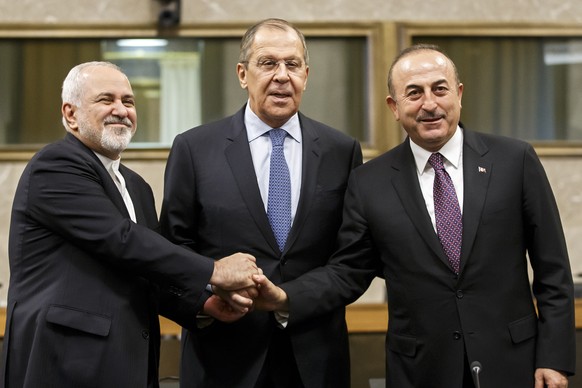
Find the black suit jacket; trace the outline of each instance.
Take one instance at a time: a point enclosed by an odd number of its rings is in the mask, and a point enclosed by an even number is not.
[[[165,189],[161,220],[163,234],[176,243],[186,246],[203,255],[221,257],[240,251],[253,254],[266,275],[276,283],[287,281],[326,263],[335,247],[336,236],[341,220],[341,208],[349,174],[354,166],[361,164],[361,150],[357,141],[329,127],[299,114],[303,140],[302,184],[297,212],[284,252],[280,253],[268,220],[258,186],[243,119],[244,107],[237,114],[219,121],[190,130],[176,137],[169,157],[165,178]],[[274,330],[280,330],[271,313],[253,312],[235,323],[227,324],[216,321],[204,329],[184,332],[183,339],[181,381],[184,387],[253,387],[264,362]],[[303,382],[307,388],[349,387],[349,358],[344,306],[339,306],[317,320],[310,321],[286,331],[290,338]]]
[[[3,350],[1,387],[136,387],[157,386],[157,370],[159,347],[158,299],[160,294],[171,299],[172,303],[162,305],[161,311],[185,325],[194,323],[194,317],[207,297],[203,291],[213,269],[213,262],[170,243],[154,231],[158,226],[152,191],[147,183],[138,175],[122,165],[120,171],[124,177],[136,211],[137,224],[131,221],[121,196],[110,176],[95,154],[72,135],[68,133],[64,140],[47,146],[34,156],[25,169],[19,182],[14,200],[9,239],[10,283],[8,295],[7,324]]]
[[[283,286],[291,303],[289,327],[354,299],[365,290],[376,270],[381,270],[386,281],[389,315],[387,338],[387,386],[395,388],[420,387],[461,387],[465,351],[469,360],[482,363],[481,386],[502,388],[533,387],[534,367],[547,367],[573,374],[575,365],[573,286],[567,251],[557,207],[543,168],[532,147],[524,142],[465,131],[463,151],[464,173],[463,237],[460,275],[454,275],[432,226],[421,191],[408,138],[402,145],[354,170],[346,194],[343,223],[339,236],[340,248],[328,266]],[[528,274],[528,255],[533,269],[533,291],[539,312],[534,307]]]

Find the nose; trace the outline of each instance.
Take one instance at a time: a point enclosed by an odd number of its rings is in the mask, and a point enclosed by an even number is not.
[[[276,81],[283,82],[289,80],[289,72],[285,63],[285,62],[281,61],[279,62],[278,62],[276,67],[274,71],[274,77]]]
[[[127,107],[125,106],[121,100],[115,100],[113,104],[113,110],[112,114],[113,114],[120,117],[127,117],[129,112]]]
[[[430,91],[424,93],[422,108],[425,110],[430,111],[436,109],[437,105],[435,97]]]

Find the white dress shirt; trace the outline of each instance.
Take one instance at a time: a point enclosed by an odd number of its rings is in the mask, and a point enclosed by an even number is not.
[[[94,152],[105,167],[121,194],[131,219],[133,222],[137,222],[135,212],[134,206],[126,186],[125,180],[119,171],[120,159],[113,160],[106,157],[98,153]]]
[[[455,188],[461,211],[463,213],[464,186],[463,171],[463,135],[461,127],[457,127],[454,135],[438,152],[442,154],[444,158],[443,161],[445,169],[451,178]],[[433,167],[427,162],[432,153],[422,148],[411,140],[410,144],[416,164],[418,178],[427,209],[431,219],[433,226],[436,232],[436,225],[433,194],[433,186],[435,173]]]
[[[253,163],[262,200],[266,211],[268,202],[271,144],[270,138],[268,133],[272,128],[260,120],[256,114],[250,108],[250,104],[247,103],[244,119]],[[292,223],[295,217],[300,195],[302,174],[302,134],[297,113],[295,114],[280,128],[285,130],[288,134],[284,142],[284,152],[286,161],[289,169],[291,185],[291,209]]]

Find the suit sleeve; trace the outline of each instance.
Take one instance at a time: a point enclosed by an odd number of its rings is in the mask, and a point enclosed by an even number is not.
[[[146,227],[136,224],[124,216],[109,197],[96,170],[98,161],[94,161],[73,152],[65,155],[59,150],[48,150],[40,155],[30,166],[30,175],[25,183],[28,187],[25,193],[29,195],[27,215],[59,236],[86,251],[91,252],[91,256],[109,265],[121,268],[131,274],[145,278],[157,285],[161,291],[174,294],[177,299],[176,309],[187,315],[192,320],[198,310],[202,308],[206,297],[205,286],[212,274],[214,265],[212,260],[195,254],[169,242],[156,232]]]
[[[359,192],[357,176],[353,171],[349,181],[344,203],[343,220],[338,237],[338,244],[339,248],[326,265],[315,269],[290,282],[279,285],[287,294],[289,301],[289,326],[344,306],[354,301],[365,292],[378,272],[379,255],[372,241],[366,219],[364,201]]]
[[[557,369],[573,375],[575,368],[575,331],[573,282],[565,240],[558,209],[549,183],[543,168],[533,148],[529,146],[525,154],[524,195],[524,218],[528,252],[534,275],[533,282],[533,291],[537,304],[539,317],[538,324],[536,367]]]
[[[166,167],[164,179],[164,193],[160,221],[161,230],[163,235],[173,242],[186,247],[194,251],[196,250],[196,242],[194,238],[196,232],[197,216],[195,205],[196,191],[194,166],[191,155],[191,151],[183,135],[178,135],[173,144],[169,156]]]
[[[350,170],[352,170],[357,167],[363,164],[363,157],[360,143],[356,140],[354,138],[353,145],[352,157],[351,161],[352,161]]]

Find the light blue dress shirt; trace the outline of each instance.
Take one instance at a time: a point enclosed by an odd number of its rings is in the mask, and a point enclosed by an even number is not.
[[[271,142],[268,133],[272,128],[260,120],[256,114],[250,108],[250,104],[247,103],[244,119],[253,163],[262,200],[266,211],[268,201]],[[289,170],[291,182],[292,220],[294,220],[299,200],[301,187],[302,173],[302,134],[299,121],[298,114],[295,114],[281,127],[290,135],[286,137],[284,144],[284,151],[285,157]]]

